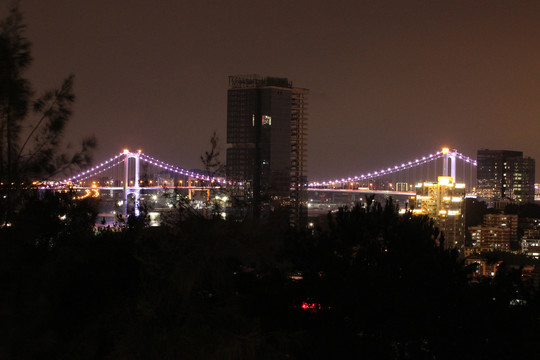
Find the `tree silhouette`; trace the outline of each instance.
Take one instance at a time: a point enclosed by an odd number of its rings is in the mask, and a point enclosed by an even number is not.
[[[535,341],[540,331],[538,291],[522,280],[521,272],[503,265],[495,278],[470,284],[467,271],[456,252],[446,250],[436,242],[439,232],[427,218],[398,213],[390,200],[385,206],[373,202],[369,208],[354,207],[330,214],[329,227],[314,234],[297,232],[254,221],[229,221],[188,214],[161,227],[134,226],[94,233],[88,219],[88,204],[67,202],[52,196],[34,200],[20,216],[50,213],[32,226],[16,221],[12,227],[0,229],[0,279],[3,286],[0,301],[0,358],[143,358],[298,359],[457,359],[491,358],[506,359],[538,354]],[[62,217],[63,211],[71,213],[71,217]]]
[[[224,167],[220,160],[219,138],[214,130],[212,137],[210,139],[211,147],[210,151],[206,151],[205,154],[200,157],[201,161],[203,164],[206,171],[209,172],[210,176],[222,175]]]
[[[35,98],[31,83],[24,75],[32,63],[31,43],[25,36],[26,26],[23,22],[23,17],[16,3],[11,7],[8,17],[0,22],[0,193],[0,221],[5,224],[16,210],[14,203],[22,204],[20,190],[29,186],[29,182],[36,180],[47,180],[58,174],[90,164],[91,153],[96,144],[94,136],[84,139],[79,150],[69,153],[62,143],[64,130],[72,114],[72,106],[75,99],[73,91],[73,75],[68,76],[58,89],[47,91],[40,97]]]

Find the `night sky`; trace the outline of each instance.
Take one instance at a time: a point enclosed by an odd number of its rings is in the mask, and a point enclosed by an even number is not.
[[[188,168],[202,167],[199,156],[211,146],[209,140],[214,129],[222,139],[222,161],[225,162],[226,134],[226,99],[229,75],[254,73],[290,78],[295,86],[310,89],[309,134],[309,180],[323,180],[377,170],[435,151],[446,145],[474,158],[479,148],[520,150],[537,160],[537,180],[540,172],[540,1],[318,1],[236,1],[48,0],[22,0],[20,6],[28,26],[27,35],[33,43],[34,63],[28,75],[38,91],[58,86],[69,73],[75,74],[77,101],[66,139],[75,143],[88,134],[96,134],[99,144],[94,158],[98,162],[120,152],[125,147],[135,150],[140,148],[153,157]],[[9,1],[3,0],[0,5],[0,17],[6,17]]]

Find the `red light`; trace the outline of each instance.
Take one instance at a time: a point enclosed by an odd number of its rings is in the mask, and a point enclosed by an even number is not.
[[[313,312],[315,312],[322,309],[321,304],[317,303],[311,303],[303,302],[301,306],[303,310],[309,310]]]

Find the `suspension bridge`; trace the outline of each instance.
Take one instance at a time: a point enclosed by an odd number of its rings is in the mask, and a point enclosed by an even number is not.
[[[132,152],[127,149],[100,164],[57,182],[52,186],[61,187],[69,186],[80,193],[77,198],[107,196],[122,207],[121,212],[128,213],[128,203],[137,214],[142,195],[155,200],[156,196],[152,192],[176,189],[184,191],[191,198],[199,198],[209,200],[211,191],[225,199],[227,194],[244,185],[242,182],[232,181],[220,176],[215,176],[208,172],[189,170],[176,165],[169,164],[139,151]],[[373,171],[355,175],[350,177],[309,182],[303,186],[307,191],[316,193],[325,192],[340,194],[364,193],[394,195],[413,195],[416,183],[437,181],[438,176],[452,176],[458,182],[465,183],[470,192],[474,188],[476,161],[454,149],[445,148],[437,151]]]
[[[407,192],[412,191],[415,183],[427,181],[436,181],[438,176],[451,176],[455,179],[466,184],[469,189],[473,189],[474,171],[478,163],[473,159],[454,150],[447,148],[443,148],[442,150],[385,168],[351,177],[322,181],[316,181],[309,183],[309,188],[330,189],[354,189],[369,184],[368,189],[374,189],[402,192]],[[457,163],[459,159],[462,164],[461,169],[458,169]],[[387,184],[387,189],[381,189],[380,184]],[[397,185],[407,183],[407,187]]]

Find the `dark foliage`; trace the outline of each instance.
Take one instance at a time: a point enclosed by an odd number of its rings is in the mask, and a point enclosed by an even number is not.
[[[201,161],[204,166],[205,170],[212,176],[219,176],[223,175],[224,170],[224,166],[220,161],[219,138],[214,130],[212,137],[210,139],[211,148],[210,151],[206,151],[204,155],[200,157]]]
[[[397,214],[391,202],[383,207],[376,203],[367,208],[342,209],[330,217],[330,230],[313,235],[281,230],[273,226],[248,222],[238,223],[185,214],[177,221],[155,228],[144,227],[144,220],[120,231],[106,230],[94,234],[92,227],[95,215],[88,203],[70,203],[66,198],[49,194],[33,200],[14,227],[0,230],[0,280],[3,295],[0,300],[0,314],[3,325],[0,336],[0,358],[84,358],[295,359],[373,358],[382,359],[422,359],[513,358],[536,350],[535,340],[539,333],[537,291],[521,279],[520,272],[502,265],[497,277],[472,284],[468,280],[468,271],[453,252],[444,250],[437,242],[438,232],[426,218]]]
[[[90,164],[92,151],[96,145],[95,137],[89,137],[83,140],[80,149],[72,151],[71,146],[62,142],[65,129],[72,115],[72,108],[75,98],[73,88],[74,76],[70,75],[63,81],[58,89],[50,90],[35,98],[31,82],[24,76],[32,63],[30,42],[25,36],[26,26],[23,21],[23,17],[15,1],[6,19],[0,21],[0,226],[9,224],[20,209],[24,199],[20,190],[26,190],[34,180],[43,181]]]

